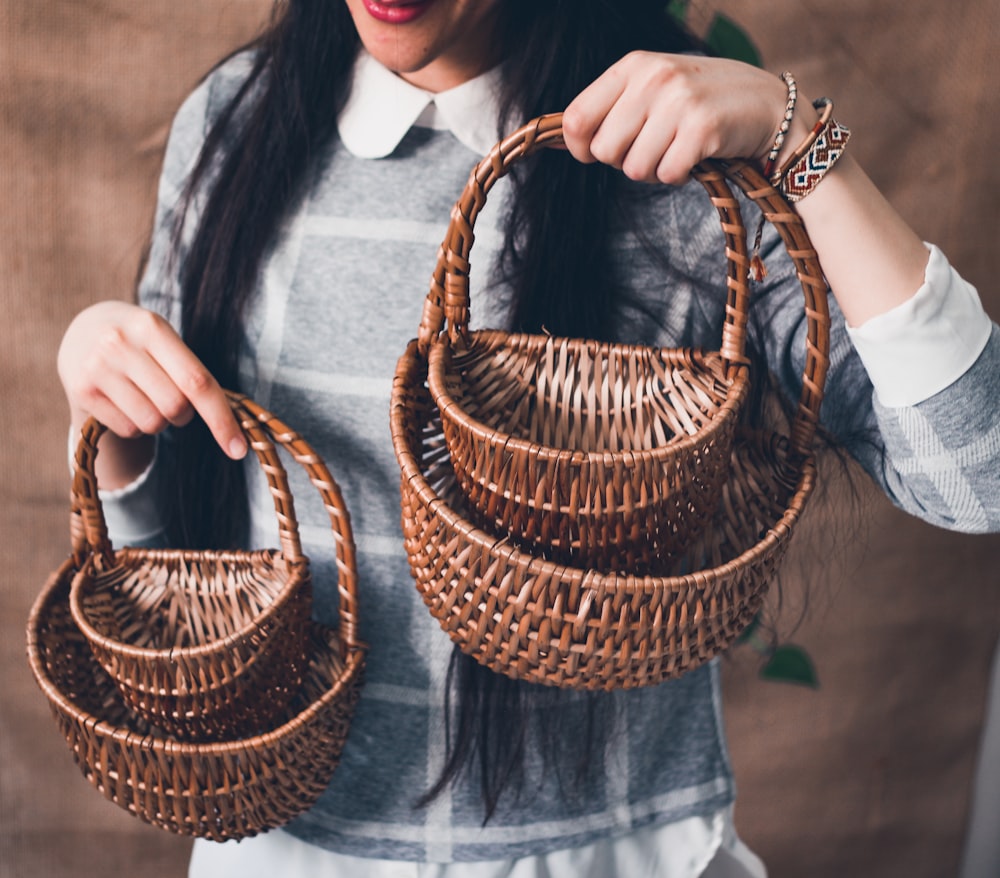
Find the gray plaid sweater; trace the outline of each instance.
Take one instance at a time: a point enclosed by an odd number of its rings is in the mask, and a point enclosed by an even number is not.
[[[318,805],[287,827],[297,837],[343,853],[384,858],[441,861],[505,858],[564,848],[645,825],[714,813],[732,801],[734,788],[721,725],[718,668],[712,664],[655,688],[606,695],[617,728],[593,763],[581,797],[564,797],[555,773],[543,771],[537,754],[529,754],[529,788],[516,800],[506,798],[485,828],[475,783],[461,783],[423,809],[413,803],[438,773],[444,756],[443,697],[451,645],[416,595],[401,546],[398,475],[388,429],[388,402],[395,361],[416,331],[426,287],[453,203],[477,157],[445,131],[413,127],[391,157],[375,161],[355,157],[335,140],[310,191],[268,257],[246,325],[241,389],[299,430],[326,460],[345,493],[357,538],[363,639],[370,644],[367,681],[340,767]],[[957,529],[984,530],[1000,527],[1000,410],[1000,333],[995,326],[989,344],[970,371],[950,387],[914,407],[890,409],[879,405],[833,301],[832,360],[823,418],[895,503],[926,520]],[[644,228],[653,232],[671,268],[658,264],[627,234],[616,242],[621,268],[642,307],[623,314],[623,339],[651,344],[718,346],[723,310],[722,241],[716,214],[697,183],[644,200]],[[151,257],[140,292],[141,302],[178,322],[177,280],[168,273],[166,256],[176,200],[210,120],[237,85],[239,65],[228,65],[199,88],[177,116],[165,160]],[[764,246],[770,274],[755,296],[771,367],[788,393],[797,397],[805,328],[800,287],[773,234]],[[335,619],[335,591],[328,523],[307,479],[290,464],[289,472],[306,551],[314,563],[319,618]],[[504,316],[504,291],[485,286],[498,237],[490,207],[478,221],[473,260],[473,323],[497,326]],[[273,508],[255,461],[248,464],[254,544],[277,545]],[[559,702],[567,718],[565,748],[576,748],[584,703],[571,695]],[[156,491],[156,466],[139,493]],[[536,713],[550,709],[542,692]],[[137,499],[124,497],[119,512]]]

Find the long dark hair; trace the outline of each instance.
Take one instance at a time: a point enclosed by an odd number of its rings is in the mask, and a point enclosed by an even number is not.
[[[236,387],[241,324],[263,258],[282,219],[293,209],[335,128],[337,114],[344,104],[359,40],[343,0],[289,0],[278,6],[272,25],[254,44],[254,65],[243,87],[213,124],[190,182],[188,196],[208,179],[211,187],[193,242],[182,267],[182,330],[185,340],[224,386]],[[511,328],[604,339],[614,336],[616,290],[608,245],[610,224],[620,219],[623,195],[622,175],[603,165],[584,166],[545,151],[513,175],[514,194],[500,266],[503,280],[512,290]],[[665,0],[504,0],[498,38],[504,65],[501,130],[525,119],[565,107],[582,88],[630,50],[685,51],[697,43],[665,13]],[[478,771],[487,820],[504,790],[522,782],[530,687],[494,674],[457,652],[448,675],[458,704],[448,706],[449,758],[442,774],[423,801],[434,797],[467,770]],[[205,429],[197,427],[179,431],[176,441],[178,511],[171,521],[172,538],[185,547],[239,546],[245,538],[247,522],[245,487],[241,471],[220,452]],[[601,745],[598,699],[588,702],[589,749]],[[543,752],[557,759],[557,752],[543,743]]]

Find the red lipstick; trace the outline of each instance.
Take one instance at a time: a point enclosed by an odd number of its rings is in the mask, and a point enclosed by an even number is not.
[[[382,22],[392,24],[403,24],[413,21],[425,13],[435,0],[403,0],[403,2],[385,2],[385,0],[363,0],[366,11],[375,19]]]

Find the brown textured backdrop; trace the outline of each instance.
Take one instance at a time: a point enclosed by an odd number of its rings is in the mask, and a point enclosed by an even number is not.
[[[65,409],[53,364],[59,339],[72,314],[98,298],[128,297],[151,217],[160,156],[171,114],[211,61],[253,34],[269,13],[267,0],[0,0],[0,306],[3,314],[0,405],[0,669],[0,878],[183,874],[189,842],[144,826],[91,791],[74,767],[25,664],[23,624],[40,583],[66,552]],[[773,876],[943,876],[956,874],[964,833],[990,659],[1000,628],[1000,539],[947,534],[905,518],[880,498],[864,496],[861,527],[844,533],[820,566],[827,574],[790,582],[783,624],[790,628],[800,608],[801,582],[811,584],[808,616],[792,635],[816,659],[822,684],[818,691],[761,682],[752,652],[739,650],[725,668],[727,718],[740,792],[737,819],[743,835],[767,859]],[[1000,211],[1000,171],[994,157],[1000,137],[1000,72],[993,52],[1000,41],[1000,5],[994,3],[875,0],[706,2],[696,6],[696,24],[721,8],[751,31],[770,70],[793,69],[806,92],[836,97],[838,117],[853,127],[852,150],[922,236],[938,243],[981,292],[990,314],[1000,316],[996,222]],[[829,518],[817,509],[816,531],[826,532]]]

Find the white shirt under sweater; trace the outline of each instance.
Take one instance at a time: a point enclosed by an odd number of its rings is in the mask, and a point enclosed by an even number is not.
[[[493,143],[492,118],[488,76],[439,97],[434,105],[427,104],[431,97],[405,84],[363,56],[351,103],[341,121],[341,138],[356,156],[374,158],[391,153],[417,119],[423,125],[450,127],[455,136],[477,154],[483,153]],[[730,808],[724,806],[707,815],[696,816],[607,841],[580,847],[577,853],[594,850],[593,857],[602,858],[613,849],[620,862],[649,862],[650,855],[657,860],[657,875],[698,875],[724,841],[727,848],[741,850],[732,831]],[[954,376],[960,375],[971,365],[958,362],[962,357],[975,359],[984,344],[983,333],[989,335],[990,325],[976,316],[977,298],[965,290],[943,292],[958,283],[945,264],[940,270],[943,280],[935,283],[930,276],[920,295],[932,302],[947,302],[950,315],[959,314],[957,322],[969,336],[975,336],[974,344],[948,345],[954,364],[951,368]],[[272,310],[261,315],[259,325],[249,331],[258,333],[258,356],[249,378],[255,389],[254,395],[267,406],[270,385],[276,375],[268,374],[267,359],[260,354],[268,351],[267,330],[275,316]],[[886,396],[894,393],[908,404],[930,396],[912,380],[909,387],[887,384]],[[284,845],[290,843],[280,832],[241,844],[244,853],[270,843]],[[873,342],[872,362],[865,360],[871,373],[878,375],[878,352],[892,342],[890,326],[888,333]],[[461,875],[499,875],[495,862],[478,864],[474,872],[467,862],[456,868]],[[370,871],[359,871],[361,864],[355,861],[345,875],[385,875],[383,868],[370,860]],[[329,865],[348,865],[341,855],[328,853],[309,845],[311,856],[330,858]],[[579,861],[566,861],[564,874],[556,871],[543,874],[579,876],[586,873]],[[895,316],[907,322],[901,337],[912,340],[919,315]],[[477,254],[489,249],[489,228],[477,226]],[[287,373],[299,369],[298,379],[308,380],[308,368],[286,362],[280,367]],[[270,283],[280,285],[283,281],[279,254],[278,265],[270,264]],[[304,222],[313,226],[312,233],[322,233],[323,217],[307,217]],[[199,843],[195,863],[206,865],[204,843]],[[547,859],[538,859],[536,864],[548,863],[547,868],[556,866],[560,856],[553,854]],[[136,501],[143,492],[138,484],[129,492]],[[281,350],[272,350],[272,364],[280,363]],[[119,495],[120,507],[130,506],[128,495]],[[746,857],[747,868],[753,870],[757,864],[751,855]],[[302,231],[292,228],[288,238],[293,242]],[[213,853],[221,854],[228,846],[210,846]],[[942,373],[939,362],[933,380],[940,382]],[[150,534],[134,517],[130,524]],[[444,867],[432,874],[449,875],[453,874]],[[423,247],[434,247],[430,241],[414,241]],[[269,340],[279,348],[289,340]],[[379,107],[376,113],[365,113],[365,107]],[[218,866],[213,865],[210,872],[219,878]],[[622,874],[643,874],[631,868]],[[340,478],[335,461],[331,461],[334,473]],[[522,858],[522,867],[535,858]],[[262,863],[267,857],[258,850]],[[899,358],[885,357],[894,363]]]

